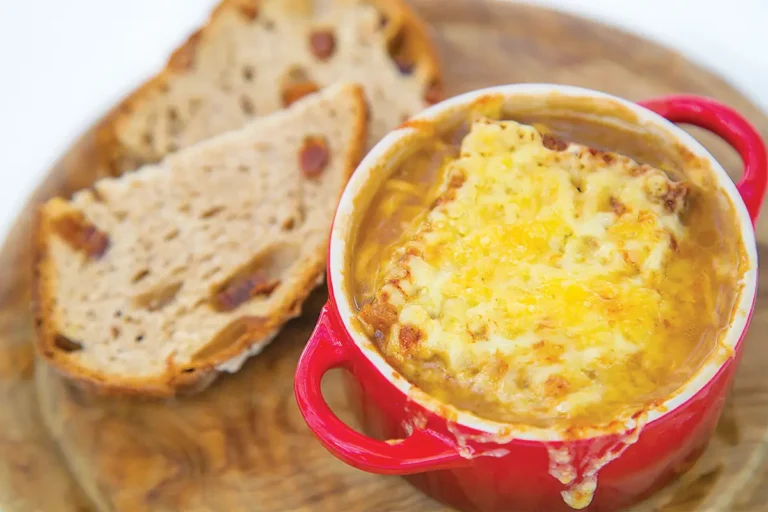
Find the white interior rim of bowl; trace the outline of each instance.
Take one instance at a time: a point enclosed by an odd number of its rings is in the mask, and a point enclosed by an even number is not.
[[[511,438],[544,441],[562,440],[561,430],[555,428],[516,428],[512,425],[485,419],[430,397],[426,400],[423,393],[414,393],[414,386],[404,378],[393,378],[400,373],[389,365],[374,345],[364,334],[353,328],[350,320],[354,314],[347,295],[344,277],[346,266],[347,243],[352,227],[354,199],[364,187],[370,173],[377,167],[390,173],[390,167],[381,165],[380,159],[388,150],[413,129],[406,127],[390,133],[372,149],[360,164],[350,180],[342,196],[332,230],[329,255],[330,283],[340,316],[353,341],[381,374],[393,385],[423,407],[439,415],[447,408],[457,423],[479,431]],[[556,94],[573,97],[611,100],[631,110],[637,115],[639,123],[653,125],[663,129],[694,154],[708,161],[720,185],[734,206],[748,257],[748,268],[742,279],[743,286],[733,321],[721,344],[734,349],[741,338],[751,311],[757,283],[757,254],[755,236],[750,217],[734,183],[723,168],[701,144],[686,132],[657,114],[627,100],[601,92],[577,87],[548,84],[515,84],[487,88],[462,94],[430,107],[413,119],[432,120],[445,111],[473,103],[479,98],[487,95],[518,96],[545,96]],[[682,388],[660,406],[649,411],[646,422],[650,423],[670,413],[690,399],[708,383],[725,363],[715,361],[714,353]]]

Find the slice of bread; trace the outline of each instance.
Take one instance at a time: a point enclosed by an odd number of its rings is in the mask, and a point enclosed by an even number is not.
[[[245,359],[261,350],[287,320],[299,314],[304,298],[322,281],[329,231],[339,195],[362,155],[367,133],[366,104],[361,86],[343,82],[306,97],[284,111],[256,120],[242,129],[201,142],[119,178],[105,178],[67,200],[56,198],[42,205],[38,221],[35,296],[39,353],[66,376],[106,391],[167,397],[181,390],[201,390],[221,371],[236,371]]]
[[[160,159],[166,154],[222,132],[241,127],[251,118],[267,115],[286,106],[300,97],[339,80],[353,81],[364,85],[371,113],[368,148],[409,117],[443,97],[443,87],[435,51],[426,28],[404,0],[224,0],[215,10],[206,25],[192,36],[172,56],[165,70],[127,99],[115,113],[105,136],[112,138],[115,152],[110,158],[111,173],[117,174]]]

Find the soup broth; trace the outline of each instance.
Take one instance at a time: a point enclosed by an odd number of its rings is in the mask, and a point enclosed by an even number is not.
[[[506,112],[500,117],[533,126],[550,141],[582,143],[600,156],[598,149],[615,151],[664,171],[673,187],[685,180],[687,196],[678,217],[685,235],[670,237],[671,252],[650,286],[622,295],[624,287],[612,287],[604,293],[593,284],[569,283],[563,289],[553,288],[559,278],[526,285],[526,291],[515,295],[514,304],[503,303],[505,295],[496,291],[476,292],[503,269],[516,273],[515,256],[525,260],[525,245],[508,245],[519,233],[530,247],[540,242],[532,233],[545,220],[534,208],[530,224],[502,224],[494,232],[505,234],[491,243],[490,250],[466,253],[477,259],[457,268],[458,253],[424,258],[437,268],[449,261],[459,272],[439,274],[467,291],[461,300],[472,298],[475,311],[479,295],[495,303],[497,309],[511,312],[473,331],[471,317],[452,335],[467,338],[466,354],[476,354],[488,343],[514,348],[499,350],[476,365],[470,360],[444,355],[458,353],[447,351],[418,352],[411,349],[421,343],[441,344],[437,329],[427,336],[413,329],[407,301],[402,310],[383,303],[380,295],[393,287],[392,269],[415,253],[408,248],[413,239],[422,241],[426,223],[435,222],[433,210],[445,199],[453,162],[460,158],[461,144],[470,129],[467,121],[441,132],[402,163],[377,192],[358,226],[354,245],[356,257],[351,260],[351,294],[367,333],[390,364],[411,382],[436,398],[489,419],[541,426],[560,424],[594,425],[604,423],[662,400],[685,383],[709,356],[728,327],[739,292],[738,284],[746,260],[732,205],[709,177],[711,172],[675,146],[643,134],[627,123],[554,112],[539,114]],[[594,352],[588,333],[605,334],[604,326],[579,326],[579,317],[583,325],[593,320],[617,322],[616,340],[628,339],[635,348],[621,356],[620,341],[604,356],[590,358],[583,355]],[[432,304],[425,326],[448,314],[448,302],[443,295]],[[392,350],[387,330],[396,322],[402,349]],[[569,406],[598,384],[601,398]],[[628,208],[617,206],[612,195],[606,214],[620,218]],[[416,283],[423,289],[407,290],[408,297],[429,294],[430,284]],[[534,293],[541,298],[522,309],[521,302]],[[550,263],[561,276],[563,265],[559,255]],[[457,252],[468,247],[463,238],[450,247]],[[554,368],[568,368],[568,379],[560,379]],[[505,206],[503,197],[494,203],[495,207]],[[631,289],[630,277],[622,277],[624,283]],[[534,324],[535,338],[526,330]],[[404,267],[403,274],[411,274],[412,267]],[[602,316],[592,316],[597,311],[608,311]],[[599,250],[579,258],[592,258]],[[642,302],[641,291],[650,297]],[[523,354],[517,360],[508,354]]]

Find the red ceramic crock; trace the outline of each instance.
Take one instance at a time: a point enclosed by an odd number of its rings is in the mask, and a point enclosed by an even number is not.
[[[712,100],[690,96],[670,96],[636,104],[600,92],[558,85],[521,84],[481,90],[456,97],[430,108],[416,118],[433,122],[489,97],[563,98],[612,104],[633,114],[637,124],[664,134],[709,165],[721,189],[734,206],[748,260],[742,291],[729,330],[720,343],[725,353],[713,354],[685,385],[662,404],[639,417],[570,438],[555,430],[494,423],[440,402],[415,388],[387,364],[375,347],[350,321],[354,313],[345,281],[355,223],[367,201],[357,200],[362,191],[379,185],[403,158],[419,123],[402,126],[379,143],[357,168],[341,199],[331,236],[328,269],[329,299],[295,371],[295,391],[300,411],[317,438],[331,453],[348,464],[367,472],[406,476],[410,482],[430,496],[465,511],[568,511],[573,507],[596,511],[615,511],[649,495],[685,470],[703,452],[720,416],[726,394],[739,361],[756,294],[757,260],[754,226],[765,193],[768,170],[765,145],[756,131],[740,114]],[[334,368],[345,368],[353,377],[347,381],[366,432],[384,441],[356,432],[335,416],[321,394],[322,375]],[[736,186],[702,145],[672,123],[694,124],[720,136],[738,151],[744,162],[744,175]]]

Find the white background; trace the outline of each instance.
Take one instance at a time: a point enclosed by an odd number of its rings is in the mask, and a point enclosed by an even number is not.
[[[0,237],[4,236],[12,220],[41,176],[61,152],[108,107],[162,66],[168,54],[193,28],[202,23],[215,0],[0,0]],[[721,74],[768,112],[768,0],[534,0],[539,4],[560,8],[619,25],[667,44]]]

